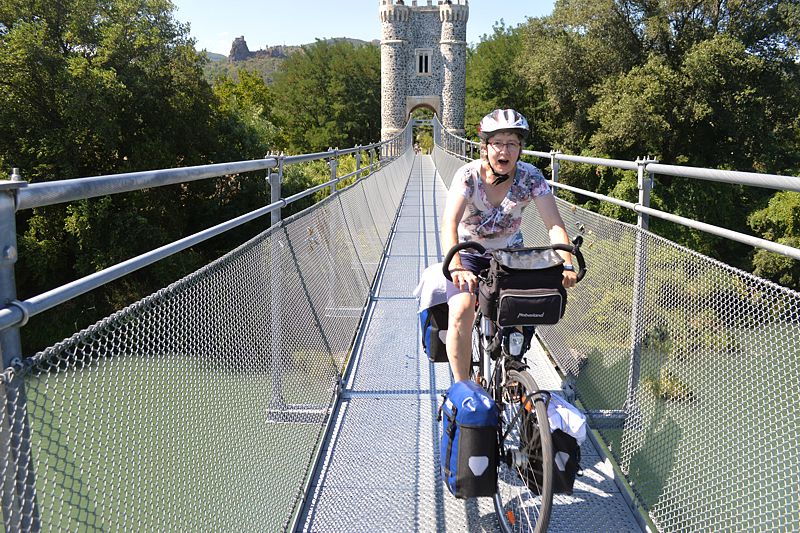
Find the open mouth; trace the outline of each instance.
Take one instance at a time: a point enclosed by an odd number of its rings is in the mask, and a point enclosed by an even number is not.
[[[498,158],[497,161],[499,165],[505,165],[509,164],[510,160],[506,158]]]

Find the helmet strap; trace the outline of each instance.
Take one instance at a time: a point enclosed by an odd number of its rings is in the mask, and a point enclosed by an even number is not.
[[[486,161],[491,171],[495,178],[495,179],[491,185],[495,186],[499,185],[506,181],[510,178],[510,174],[501,174],[496,171],[492,165],[487,155]],[[518,156],[517,163],[518,163],[520,159]],[[516,165],[515,168],[516,171]]]
[[[494,186],[500,185],[511,177],[507,174],[501,174],[495,171],[491,163],[487,161],[490,169],[495,178],[492,184]]]

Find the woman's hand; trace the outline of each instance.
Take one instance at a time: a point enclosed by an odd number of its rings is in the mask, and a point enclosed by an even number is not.
[[[573,270],[563,270],[563,278],[562,283],[565,288],[569,288],[575,286],[577,282],[577,273]]]
[[[472,272],[466,269],[460,268],[455,268],[450,271],[453,283],[458,289],[463,291],[467,290],[471,293],[474,293],[477,289],[478,280],[476,275]]]

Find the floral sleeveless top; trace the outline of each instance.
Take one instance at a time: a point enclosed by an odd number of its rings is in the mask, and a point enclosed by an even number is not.
[[[457,230],[459,242],[471,240],[479,242],[488,250],[509,247],[520,247],[523,243],[523,237],[520,229],[523,209],[536,197],[547,194],[551,194],[551,190],[540,170],[531,164],[518,161],[513,182],[506,196],[498,207],[493,206],[486,198],[485,185],[480,178],[481,160],[475,160],[461,167],[454,176],[450,191],[456,191],[467,199],[467,205]]]

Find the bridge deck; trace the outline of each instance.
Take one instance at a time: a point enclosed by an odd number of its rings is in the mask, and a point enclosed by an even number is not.
[[[301,517],[300,529],[316,532],[381,531],[498,531],[491,498],[457,500],[449,494],[441,479],[438,455],[439,432],[436,417],[440,396],[452,382],[447,364],[430,364],[421,350],[415,300],[411,294],[424,267],[442,260],[438,236],[438,219],[444,207],[445,189],[429,156],[417,157],[377,290],[369,309],[331,435],[322,454],[323,461],[314,478],[311,494]],[[582,450],[584,475],[579,478],[572,496],[556,495],[550,530],[575,532],[642,531],[613,480],[613,469],[588,439]],[[530,351],[528,358],[542,387],[560,389],[560,380],[540,349]]]

